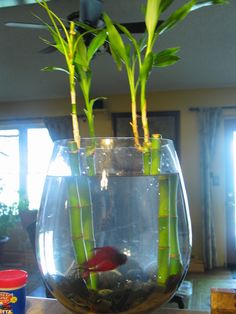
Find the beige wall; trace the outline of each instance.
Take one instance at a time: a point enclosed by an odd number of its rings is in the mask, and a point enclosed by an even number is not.
[[[227,89],[198,90],[180,91],[175,91],[152,93],[149,94],[148,100],[150,111],[161,110],[179,110],[181,113],[180,120],[181,124],[180,139],[180,157],[189,201],[193,232],[193,255],[202,257],[201,215],[200,188],[199,157],[199,143],[197,119],[197,113],[189,111],[189,107],[212,106],[227,106],[236,104],[236,88]],[[226,243],[225,235],[224,176],[223,139],[223,125],[222,125],[217,148],[216,158],[213,164],[213,169],[214,175],[219,176],[220,185],[213,187],[215,210],[215,218],[217,229],[217,241],[219,266],[225,265],[225,241]],[[68,104],[68,100],[54,100],[25,102],[0,104],[0,119],[48,116],[69,114],[70,108]],[[96,126],[98,136],[108,136],[112,135],[112,124],[110,112],[122,112],[129,111],[129,97],[126,95],[113,95],[108,98],[105,103],[106,110],[96,111]],[[236,114],[236,109],[224,111],[226,117]],[[82,135],[85,136],[87,132],[85,123],[81,122]]]

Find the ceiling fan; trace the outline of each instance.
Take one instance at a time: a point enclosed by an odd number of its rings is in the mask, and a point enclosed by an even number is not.
[[[103,5],[103,0],[79,0],[79,11],[71,12],[67,17],[68,23],[71,21],[80,21],[93,27],[98,28],[103,27],[104,23],[102,19]],[[6,22],[4,26],[11,27],[21,28],[42,29],[48,28],[43,24],[15,22]],[[140,34],[138,33],[144,33],[146,27],[145,22],[132,22],[128,23],[120,23],[124,26],[132,33]],[[39,52],[45,53],[49,53],[53,52],[57,50],[54,46],[48,46]],[[35,0],[15,0],[19,4],[17,5],[24,4],[29,4],[35,3]],[[104,50],[109,52],[109,48],[107,44]],[[92,40],[91,35],[88,39],[88,43]],[[81,28],[80,31],[84,31]],[[46,0],[49,1],[51,0]]]
[[[94,27],[99,27],[101,22],[102,22],[101,17],[103,9],[103,0],[79,0],[79,11],[74,12],[68,15],[67,18],[68,21],[74,20],[78,20],[82,22],[86,23]],[[7,7],[24,5],[31,4],[36,4],[36,0],[0,0],[0,8]],[[135,33],[143,33],[145,29],[145,22],[133,22],[129,23],[121,24],[126,26],[129,31]],[[8,22],[4,24],[9,27],[30,28],[45,28],[45,25],[39,24],[19,22]],[[47,2],[51,0],[45,0]]]
[[[84,23],[95,28],[101,28],[105,25],[102,19],[103,5],[104,0],[79,0],[79,11],[72,12],[67,16],[68,26],[70,21],[79,21]],[[128,29],[131,33],[136,34],[144,33],[146,28],[145,21],[141,22],[120,23]],[[4,26],[11,27],[21,28],[42,29],[48,28],[43,24],[32,23],[16,22],[6,22]],[[57,49],[52,45],[40,50],[40,52],[45,54],[50,53],[57,51]],[[103,46],[99,49],[98,53],[101,52],[101,53],[106,52],[110,53],[110,50],[108,42],[105,42]],[[14,0],[19,4],[17,5],[24,4],[30,4],[34,3],[35,5],[35,0]],[[85,43],[89,44],[94,36],[90,34],[85,37]],[[83,32],[82,27],[78,31]],[[159,23],[163,23],[160,20]],[[117,30],[121,33],[119,29]],[[51,1],[47,0],[45,1]]]

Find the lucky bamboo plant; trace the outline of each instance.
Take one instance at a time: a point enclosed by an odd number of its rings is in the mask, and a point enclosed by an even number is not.
[[[104,28],[99,29],[93,28],[81,23],[70,21],[69,31],[61,19],[53,12],[49,8],[45,1],[38,2],[46,11],[52,24],[45,23],[53,39],[52,45],[64,55],[66,62],[67,68],[48,67],[44,70],[58,70],[66,72],[69,77],[71,104],[71,110],[74,138],[70,145],[71,149],[71,167],[74,178],[69,187],[69,194],[71,214],[71,229],[77,263],[81,264],[86,261],[94,245],[92,213],[88,181],[84,179],[76,177],[79,169],[76,153],[80,147],[80,138],[79,125],[77,117],[76,86],[77,81],[84,99],[85,105],[84,111],[87,119],[91,138],[95,136],[93,110],[94,99],[90,99],[90,91],[92,75],[90,64],[96,52],[106,41],[109,45],[110,52],[120,71],[124,65],[127,74],[130,90],[132,121],[130,122],[134,137],[135,146],[143,155],[143,174],[148,175],[159,175],[159,208],[158,213],[159,224],[158,269],[157,284],[165,288],[170,280],[181,275],[182,271],[182,264],[179,252],[178,233],[178,221],[176,203],[178,180],[177,176],[167,176],[160,174],[160,134],[150,134],[148,123],[147,84],[151,72],[154,67],[166,67],[174,64],[180,59],[177,55],[179,47],[168,48],[157,53],[155,44],[161,35],[187,17],[190,12],[208,5],[225,4],[228,0],[190,0],[170,14],[164,21],[160,22],[161,14],[170,10],[174,0],[146,0],[145,17],[146,31],[138,41],[122,24],[114,23],[107,14],[103,13]],[[137,116],[141,111],[142,136],[139,133]],[[90,274],[90,286],[96,289],[96,276]],[[94,36],[90,43],[86,44],[85,39],[87,34]],[[89,174],[94,174],[92,165]],[[83,32],[78,32],[82,28]]]
[[[69,30],[63,20],[52,11],[44,0],[41,2],[37,0],[37,1],[46,11],[51,21],[52,25],[42,21],[47,27],[54,41],[53,43],[46,40],[43,41],[48,44],[53,46],[61,53],[62,53],[65,59],[67,68],[63,68],[54,66],[49,66],[42,69],[45,71],[60,71],[68,73],[69,80],[70,98],[73,133],[74,139],[79,149],[80,145],[80,136],[79,125],[77,115],[77,106],[76,81],[79,84],[81,92],[83,96],[85,105],[84,112],[86,116],[88,124],[90,137],[95,137],[93,106],[96,100],[103,97],[96,98],[94,99],[90,98],[90,91],[92,78],[91,63],[97,51],[104,43],[106,39],[106,29],[98,30],[94,29],[81,23],[85,29],[85,31],[81,34],[78,29],[78,26],[71,20]],[[92,34],[92,39],[87,47],[85,42],[85,36],[88,34]]]
[[[90,99],[90,90],[92,77],[91,62],[97,51],[106,39],[106,30],[93,31],[92,39],[86,47],[84,36],[89,33],[92,33],[90,28],[85,25],[85,32],[81,34],[73,21],[70,22],[69,31],[61,18],[60,18],[50,9],[45,1],[37,1],[46,11],[52,25],[42,21],[47,27],[53,39],[54,43],[50,43],[44,40],[47,44],[54,46],[58,51],[62,53],[65,59],[67,67],[66,69],[60,67],[50,66],[43,69],[45,71],[62,71],[68,73],[69,82],[71,110],[73,133],[73,140],[69,142],[69,147],[71,155],[71,169],[72,175],[68,189],[71,226],[71,231],[77,263],[80,265],[87,261],[93,252],[94,244],[94,237],[91,198],[88,181],[85,177],[78,177],[79,171],[78,160],[76,154],[80,146],[80,135],[77,111],[76,83],[78,82],[81,92],[83,96],[85,105],[84,112],[86,116],[88,124],[90,137],[95,138],[93,107],[94,103],[98,98],[94,99]],[[89,284],[92,288],[96,288],[96,276],[91,273],[89,277]],[[90,163],[89,172],[90,176],[94,174],[93,164]],[[88,163],[92,157],[88,156]]]
[[[129,30],[120,24],[112,22],[108,15],[104,14],[104,19],[107,29],[110,48],[113,58],[117,65],[118,70],[122,69],[123,64],[126,70],[130,90],[132,119],[131,124],[135,141],[136,147],[143,151],[149,151],[151,144],[149,131],[147,114],[148,110],[147,97],[147,85],[150,74],[154,67],[166,67],[174,64],[180,59],[177,55],[180,49],[179,47],[168,48],[162,51],[155,51],[155,44],[158,39],[164,33],[175,26],[181,21],[185,19],[190,12],[203,7],[214,4],[225,4],[228,0],[193,0],[189,1],[173,12],[163,21],[160,20],[161,14],[165,12],[176,1],[172,0],[146,0],[145,17],[146,31],[138,41],[129,31]],[[140,109],[141,115],[141,121],[143,132],[142,137],[144,138],[143,145],[140,141],[140,136],[138,130],[137,113]],[[124,35],[127,40],[122,39]]]
[[[160,22],[160,17],[174,2],[174,0],[147,0],[145,11],[145,17],[146,31],[142,37],[138,40],[129,31],[129,30],[120,24],[112,22],[108,15],[104,14],[104,20],[107,28],[108,38],[110,44],[110,48],[113,58],[117,65],[118,70],[122,70],[122,64],[125,67],[130,88],[132,120],[130,124],[132,128],[136,147],[143,152],[144,157],[143,162],[144,174],[149,175],[158,175],[160,171],[160,135],[149,133],[147,113],[148,109],[147,98],[147,85],[148,79],[153,67],[165,67],[175,64],[179,59],[178,55],[179,47],[168,48],[162,51],[155,52],[155,44],[159,37],[165,32],[187,17],[190,12],[205,6],[215,4],[223,4],[227,2],[223,0],[193,0],[189,1],[173,12],[162,22]],[[160,195],[158,216],[159,226],[158,261],[158,270],[157,279],[159,285],[165,287],[170,280],[178,280],[178,276],[182,274],[182,264],[179,249],[177,225],[177,213],[176,202],[178,182],[178,176],[173,176],[161,175],[159,182],[159,195]],[[139,109],[141,113],[141,119],[143,143],[141,144],[137,118]]]

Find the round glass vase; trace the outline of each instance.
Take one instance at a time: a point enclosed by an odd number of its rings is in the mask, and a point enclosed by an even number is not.
[[[74,313],[144,313],[157,308],[170,299],[178,288],[186,273],[189,264],[191,248],[191,229],[187,199],[179,161],[171,140],[156,138],[152,139],[150,149],[145,152],[138,150],[135,146],[133,138],[81,138],[81,146],[78,150],[74,142],[69,140],[57,141],[55,145],[46,180],[39,213],[36,235],[37,260],[46,285],[58,301]]]

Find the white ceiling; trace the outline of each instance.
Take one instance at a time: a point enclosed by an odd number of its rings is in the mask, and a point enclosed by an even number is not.
[[[209,88],[236,87],[236,0],[231,0],[231,4],[224,6],[215,6],[207,7],[191,13],[184,22],[161,37],[157,46],[158,49],[179,46],[181,47],[180,55],[181,59],[176,65],[162,69],[156,69],[152,72],[149,84],[149,90],[165,90]],[[47,31],[37,29],[15,28],[5,27],[6,22],[16,22],[39,23],[32,13],[43,16],[43,10],[37,5],[24,5],[0,9],[0,102],[67,97],[68,93],[67,77],[62,73],[56,72],[46,73],[39,70],[48,65],[61,65],[62,59],[59,53],[43,54],[38,51],[45,47],[39,37],[47,37]],[[125,75],[118,73],[110,55],[106,54],[96,57],[93,64],[94,74],[92,91],[94,96],[107,96],[114,93],[124,93],[128,91]],[[104,7],[107,13],[114,19],[121,22],[143,21],[143,16],[140,10],[140,4],[146,1],[136,0],[104,0]],[[48,5],[62,17],[66,17],[70,13],[78,10],[79,0],[51,0]],[[176,3],[182,3],[187,1],[177,0]]]

